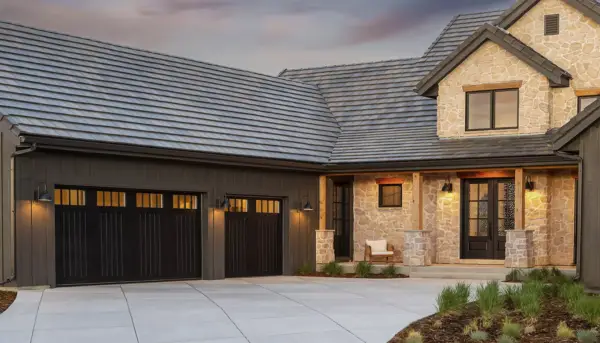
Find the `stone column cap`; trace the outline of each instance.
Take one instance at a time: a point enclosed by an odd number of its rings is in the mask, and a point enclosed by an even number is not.
[[[402,230],[405,232],[422,232],[429,233],[433,231],[429,230]]]
[[[323,229],[317,229],[314,231],[321,232],[335,232],[335,230],[329,229],[321,230]]]

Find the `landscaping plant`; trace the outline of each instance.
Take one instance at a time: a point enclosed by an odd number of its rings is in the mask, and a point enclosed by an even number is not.
[[[573,313],[578,316],[582,318],[595,325],[600,324],[600,298],[596,296],[584,295],[575,302],[573,309]]]
[[[504,302],[510,302],[513,306],[517,306],[518,298],[521,292],[521,287],[517,285],[509,285],[504,288],[502,292],[502,295]]]
[[[487,333],[483,331],[474,331],[470,333],[470,336],[471,340],[478,342],[480,342],[487,341],[489,337],[488,333]]]
[[[362,261],[361,261],[356,264],[355,271],[356,276],[360,278],[365,278],[369,277],[372,273],[372,270],[373,266],[370,262]]]
[[[576,336],[579,342],[584,343],[597,343],[599,342],[598,338],[598,334],[596,331],[590,330],[581,330],[577,331]]]
[[[382,269],[382,274],[387,277],[390,278],[392,278],[396,276],[397,274],[397,269],[394,264],[391,264]]]
[[[497,341],[497,343],[516,343],[516,341],[515,339],[511,337],[506,335],[501,335]]]
[[[544,295],[544,290],[545,286],[542,282],[538,281],[526,281],[522,286],[520,291],[516,299],[515,307],[522,312],[525,317],[532,319],[536,319],[541,312],[541,299]]]
[[[436,300],[437,311],[441,313],[456,312],[460,311],[465,307],[468,302],[470,294],[470,287],[464,285],[459,283],[455,287],[449,286],[443,288],[441,292],[438,296]]]
[[[560,285],[558,295],[561,299],[565,301],[570,311],[573,311],[576,303],[578,302],[580,298],[584,296],[584,288],[582,284],[576,283],[565,283]]]
[[[500,294],[500,289],[498,281],[491,281],[483,285],[477,287],[476,295],[477,299],[476,298],[477,304],[481,312],[485,316],[492,316],[497,313],[502,309],[503,303],[502,298]]]
[[[523,277],[523,270],[519,268],[514,268],[506,275],[505,280],[507,282],[517,282],[522,281]]]
[[[310,264],[306,263],[305,263],[299,268],[298,269],[297,274],[302,276],[311,274],[312,272],[312,268]]]
[[[566,339],[575,337],[575,334],[573,330],[569,328],[565,321],[561,321],[558,326],[556,332],[558,338],[562,338]]]
[[[322,272],[329,276],[338,276],[342,274],[343,270],[342,266],[338,263],[334,261],[333,261],[324,265],[322,269]]]
[[[518,339],[521,335],[521,326],[520,324],[511,322],[510,319],[506,318],[503,324],[502,329],[502,333],[507,336],[514,337],[512,338]]]
[[[411,331],[405,341],[405,343],[423,343],[423,339],[422,335],[418,332],[414,331]]]
[[[523,329],[523,333],[526,335],[529,335],[535,333],[536,331],[536,329],[534,325],[528,325]]]
[[[459,303],[464,304],[466,305],[469,301],[470,296],[471,292],[471,285],[463,282],[458,282],[454,287]]]

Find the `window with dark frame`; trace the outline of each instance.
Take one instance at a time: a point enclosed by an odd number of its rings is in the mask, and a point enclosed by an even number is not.
[[[85,206],[86,204],[85,200],[86,195],[85,190],[77,189],[62,189],[58,188],[54,190],[54,201],[55,205],[72,206]]]
[[[466,92],[466,131],[483,130],[512,129],[518,128],[518,121],[519,93],[518,89],[506,89],[502,90],[497,90],[470,92]]]
[[[402,184],[379,184],[379,207],[402,207]]]
[[[596,100],[600,98],[600,95],[593,95],[589,96],[582,96],[578,97],[578,104],[577,111],[578,113],[582,111]]]

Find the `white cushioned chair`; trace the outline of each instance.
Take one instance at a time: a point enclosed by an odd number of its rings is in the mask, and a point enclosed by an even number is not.
[[[365,249],[365,260],[370,262],[373,257],[385,257],[387,262],[389,262],[390,258],[393,260],[394,254],[394,248],[392,244],[388,244],[386,240],[366,240]]]

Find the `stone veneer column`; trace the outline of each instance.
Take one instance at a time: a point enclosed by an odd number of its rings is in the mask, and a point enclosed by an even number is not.
[[[534,266],[533,243],[533,230],[509,230],[507,232],[505,254],[505,267],[510,268],[530,268]]]
[[[404,243],[403,262],[405,266],[426,266],[431,265],[431,232],[424,230],[408,230],[404,232]]]
[[[335,260],[334,245],[334,230],[316,230],[316,264],[325,264],[331,262]]]

